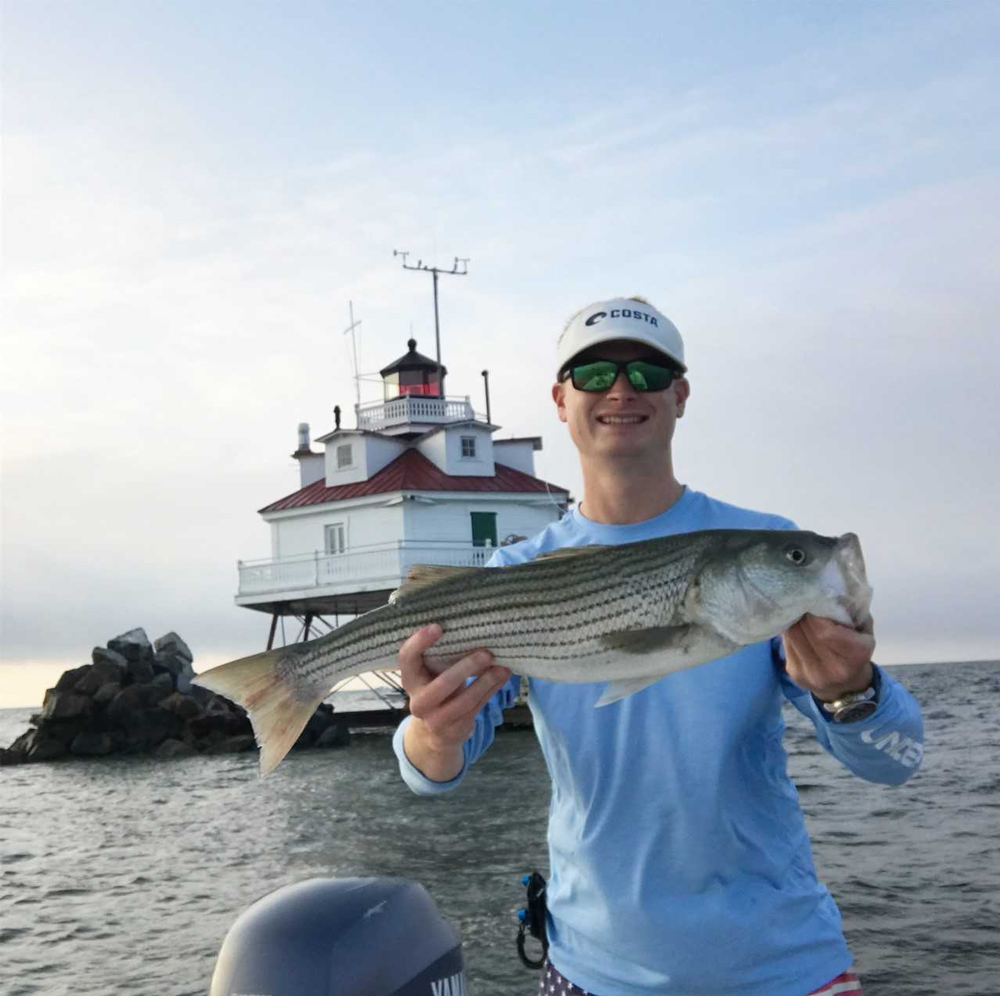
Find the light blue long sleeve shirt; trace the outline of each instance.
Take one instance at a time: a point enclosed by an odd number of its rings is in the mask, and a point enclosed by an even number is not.
[[[811,695],[794,685],[783,671],[780,639],[750,646],[720,660],[673,674],[610,706],[593,708],[605,685],[530,681],[529,706],[552,783],[548,836],[550,871],[548,890],[550,960],[568,980],[601,996],[802,996],[845,970],[852,962],[835,902],[816,876],[809,840],[795,787],[787,775],[781,704],[785,698],[814,722],[821,745],[857,775],[869,781],[900,785],[920,766],[923,738],[920,709],[908,691],[883,670],[878,710],[866,720],[848,725],[829,722]],[[795,528],[787,519],[739,509],[687,488],[673,507],[651,520],[627,526],[593,523],[574,510],[530,540],[496,550],[491,566],[517,564],[559,547],[623,543],[708,528]],[[449,783],[432,782],[408,761],[403,748],[404,720],[393,739],[403,778],[415,792],[430,795],[451,791],[492,742],[504,708],[513,703],[520,681],[515,675],[482,709],[464,749],[464,769]]]

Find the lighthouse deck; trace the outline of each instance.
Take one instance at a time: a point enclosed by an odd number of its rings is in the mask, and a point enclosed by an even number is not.
[[[235,604],[267,612],[282,611],[287,614],[298,614],[293,606],[299,602],[301,611],[353,614],[366,611],[386,602],[390,593],[401,585],[411,567],[421,564],[473,567],[484,566],[493,552],[492,547],[457,541],[391,540],[334,554],[316,553],[285,558],[239,562],[239,587]],[[282,610],[274,608],[280,603]]]

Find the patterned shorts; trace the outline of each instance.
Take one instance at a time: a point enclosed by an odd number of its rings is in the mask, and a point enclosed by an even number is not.
[[[576,986],[561,975],[557,969],[547,959],[543,967],[537,996],[592,996],[594,995]],[[806,996],[862,996],[862,989],[858,976],[852,972],[845,972],[818,989],[811,992]]]

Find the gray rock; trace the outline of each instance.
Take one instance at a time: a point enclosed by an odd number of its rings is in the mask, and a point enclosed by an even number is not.
[[[189,662],[193,661],[193,655],[188,646],[179,636],[177,633],[172,631],[159,638],[155,641],[155,647],[156,651],[163,651],[176,654],[187,659]]]
[[[188,696],[176,692],[160,702],[159,707],[164,710],[175,714],[188,721],[201,714],[202,710],[198,703]]]
[[[94,711],[94,704],[89,697],[69,691],[59,691],[50,688],[45,695],[41,716],[43,721],[58,719],[70,719],[88,715]]]
[[[91,665],[82,665],[79,667],[71,669],[64,672],[58,680],[55,686],[54,690],[59,691],[71,690],[75,685],[86,673],[90,669]]]
[[[95,665],[110,664],[118,668],[123,672],[127,664],[127,660],[125,656],[113,650],[102,647],[95,647],[92,652],[92,660]]]
[[[173,652],[158,651],[154,657],[154,670],[164,670],[176,676],[183,674],[194,674],[190,660]]]
[[[301,749],[313,746],[321,735],[325,732],[329,724],[328,716],[321,705],[311,717],[295,742],[292,749]]]
[[[135,749],[144,750],[151,750],[167,739],[183,739],[185,723],[179,716],[156,709],[151,709],[143,713],[139,722],[131,735],[131,744]]]
[[[34,738],[37,730],[30,730],[19,736],[9,747],[8,750],[26,755],[31,746],[34,744]]]
[[[153,656],[153,648],[144,630],[140,627],[126,632],[108,641],[108,648],[122,655],[130,662],[136,662],[142,660],[151,660]]]
[[[202,715],[190,720],[188,727],[194,737],[200,740],[204,739],[216,732],[229,736],[246,735],[252,734],[251,726],[247,717],[228,712],[220,712],[206,712]]]
[[[338,721],[326,729],[317,739],[314,746],[317,748],[338,748],[348,746],[350,742],[350,731],[346,722]]]
[[[255,746],[255,741],[252,734],[231,736],[217,743],[211,745],[207,747],[204,753],[209,754],[223,754],[241,752],[252,750]]]
[[[44,761],[57,759],[66,755],[66,746],[58,740],[47,735],[45,731],[40,729],[32,732],[32,743],[26,753],[28,759],[32,761]]]
[[[24,763],[27,761],[27,756],[23,752],[10,749],[0,748],[0,767]]]
[[[72,690],[78,694],[92,697],[107,680],[105,674],[98,670],[91,664],[76,670],[80,677],[72,686]]]
[[[207,706],[211,700],[215,697],[213,692],[203,686],[191,684],[190,689],[187,693],[203,706]],[[178,691],[184,691],[178,682]]]
[[[151,684],[154,686],[165,688],[169,693],[173,693],[175,689],[174,676],[168,672],[161,672],[153,677]]]
[[[127,673],[133,682],[139,684],[144,684],[152,682],[154,674],[151,662],[144,660],[129,660],[127,667]]]
[[[201,690],[199,687],[192,684],[192,678],[186,674],[181,674],[176,677],[176,687],[179,692],[192,697],[197,698],[194,693]]]
[[[77,756],[99,756],[111,753],[113,747],[112,740],[109,734],[101,732],[84,732],[78,734],[69,745],[70,753]]]
[[[131,685],[122,689],[105,709],[104,715],[111,726],[120,729],[131,736],[144,737],[147,713],[171,694],[168,690],[154,685]]]
[[[110,660],[99,660],[93,664],[94,672],[100,674],[103,678],[104,682],[112,681],[123,682],[127,673],[127,660],[120,664]]]
[[[163,741],[156,749],[155,754],[157,758],[171,759],[172,758],[194,756],[197,752],[193,747],[183,741],[171,738]]]
[[[93,719],[85,714],[71,718],[47,720],[39,727],[40,731],[45,733],[48,737],[68,746],[79,733],[94,729]]]
[[[111,681],[101,686],[99,690],[91,697],[96,706],[102,706],[112,701],[121,689],[120,683],[116,681]]]

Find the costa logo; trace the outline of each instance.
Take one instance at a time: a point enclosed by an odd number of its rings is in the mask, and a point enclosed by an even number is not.
[[[613,309],[609,312],[601,311],[595,313],[589,317],[585,322],[585,326],[593,326],[608,317],[615,318],[631,318],[645,322],[658,327],[657,319],[653,316],[637,309],[621,308],[623,309]]]

